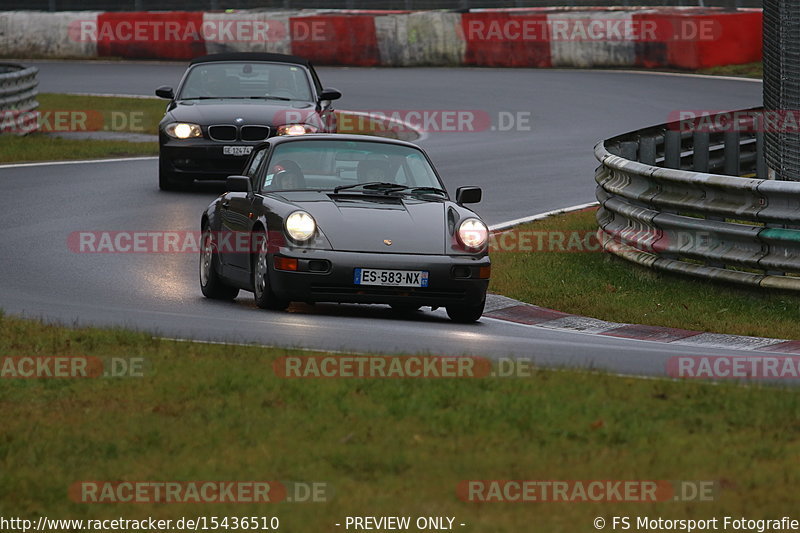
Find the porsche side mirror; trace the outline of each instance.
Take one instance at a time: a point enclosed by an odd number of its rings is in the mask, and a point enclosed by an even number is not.
[[[251,185],[250,178],[246,176],[234,175],[232,176],[228,176],[226,180],[226,187],[229,192],[238,192],[251,193]]]
[[[162,98],[171,100],[175,97],[173,88],[168,86],[162,86],[157,88],[155,92],[156,96]]]
[[[482,198],[482,189],[479,187],[468,186],[458,188],[456,192],[456,203],[461,204],[472,204],[481,202]]]
[[[322,101],[330,101],[339,99],[342,95],[340,91],[334,88],[324,88],[318,98]]]

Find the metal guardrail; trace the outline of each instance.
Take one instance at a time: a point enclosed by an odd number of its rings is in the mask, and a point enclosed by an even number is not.
[[[800,290],[800,183],[759,179],[766,176],[763,152],[762,109],[742,111],[744,118],[702,131],[691,131],[686,123],[674,122],[621,135],[595,145],[595,156],[601,163],[596,172],[599,234],[605,250],[646,267],[687,275],[769,288]],[[732,115],[720,114],[710,116],[709,124]]]
[[[0,124],[0,133],[12,132],[18,134],[25,134],[38,129],[38,118],[35,112],[39,105],[36,99],[38,94],[38,68],[9,63],[0,63],[0,113],[2,117]]]

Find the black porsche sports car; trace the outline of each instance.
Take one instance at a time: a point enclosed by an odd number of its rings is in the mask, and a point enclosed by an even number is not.
[[[262,53],[225,53],[196,58],[190,63],[176,91],[166,86],[156,89],[156,96],[171,100],[159,125],[159,185],[162,190],[186,189],[195,180],[224,180],[228,175],[240,173],[247,158],[256,144],[274,136],[336,132],[336,121],[332,101],[342,97],[337,89],[324,89],[312,65],[302,58],[286,55]]]
[[[483,312],[491,268],[487,249],[488,229],[477,214],[463,206],[481,201],[482,191],[476,187],[460,187],[453,202],[425,152],[412,143],[375,137],[335,134],[276,137],[255,147],[241,175],[227,177],[228,192],[215,199],[201,216],[202,246],[199,283],[206,298],[234,299],[241,289],[253,292],[258,307],[284,310],[292,301],[320,302],[382,303],[402,312],[413,312],[424,306],[445,307],[451,320],[474,323]]]

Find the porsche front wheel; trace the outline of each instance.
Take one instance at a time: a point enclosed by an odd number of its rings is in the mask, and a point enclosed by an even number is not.
[[[239,294],[239,289],[224,284],[217,273],[218,259],[213,234],[206,224],[203,228],[201,239],[202,246],[200,256],[200,280],[201,290],[204,296],[211,299],[228,300],[233,300]]]
[[[254,300],[257,306],[262,309],[283,310],[287,308],[290,303],[276,297],[272,291],[269,282],[268,242],[266,233],[262,233],[257,253],[253,257],[252,271]]]
[[[446,311],[449,318],[455,322],[462,323],[472,323],[478,321],[482,316],[485,306],[485,299],[477,304],[456,306],[452,305],[446,307]]]

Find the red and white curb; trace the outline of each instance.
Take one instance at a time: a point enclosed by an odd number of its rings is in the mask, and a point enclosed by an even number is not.
[[[764,351],[791,354],[800,354],[800,340],[793,340],[710,333],[665,327],[611,322],[562,312],[514,300],[500,295],[490,294],[487,298],[487,303],[483,317],[556,330],[671,344],[696,347],[718,348],[751,351]]]

